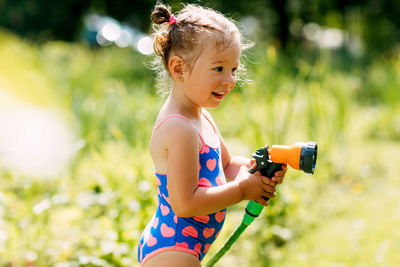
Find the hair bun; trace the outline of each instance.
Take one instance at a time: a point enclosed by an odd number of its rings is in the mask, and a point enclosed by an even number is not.
[[[172,13],[171,14],[170,7],[159,3],[159,4],[156,5],[151,15],[151,17],[152,21],[156,24],[162,24],[168,22]]]

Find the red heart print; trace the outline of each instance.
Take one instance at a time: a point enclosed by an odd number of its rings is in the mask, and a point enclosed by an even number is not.
[[[182,230],[182,234],[185,236],[189,236],[194,237],[196,238],[198,235],[198,233],[196,229],[192,226],[188,226],[186,227]]]
[[[150,234],[148,238],[147,244],[149,247],[153,246],[157,244],[157,239]]]
[[[213,228],[206,228],[203,230],[203,234],[205,238],[210,238],[208,237],[212,236],[215,231],[215,229]]]
[[[171,237],[175,235],[175,231],[172,227],[168,227],[164,222],[161,226],[161,232],[162,236],[167,237]]]
[[[199,243],[197,243],[194,248],[195,251],[200,254],[201,248],[201,244]]]
[[[168,215],[169,211],[169,210],[168,206],[163,206],[165,205],[161,204],[161,212],[163,216],[164,216]]]
[[[215,169],[216,165],[216,159],[209,159],[206,164],[208,169],[211,171],[213,171]]]
[[[199,222],[208,223],[210,219],[208,215],[204,215],[200,216],[197,216],[193,217],[194,220]]]
[[[153,224],[153,228],[156,229],[158,225],[159,221],[159,219],[157,216],[154,220]]]
[[[203,144],[201,150],[200,149],[200,154],[207,153],[209,153],[209,147]]]
[[[215,215],[216,220],[220,223],[224,220],[225,216],[225,211],[219,211],[221,212],[217,212]]]
[[[203,251],[205,253],[207,253],[211,245],[212,244],[205,244],[205,247]]]
[[[184,242],[180,243],[178,242],[177,241],[175,245],[178,247],[180,247],[189,248],[189,247],[188,243]]]
[[[198,186],[203,187],[212,187],[212,185],[210,181],[203,177],[199,179]]]

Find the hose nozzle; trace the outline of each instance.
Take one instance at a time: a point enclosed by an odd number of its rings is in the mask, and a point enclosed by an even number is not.
[[[271,161],[277,163],[287,163],[293,168],[297,170],[301,170],[309,174],[313,174],[315,169],[317,156],[317,143],[313,142],[306,143],[296,143],[292,145],[288,146],[276,145],[272,145],[270,149],[268,150]]]

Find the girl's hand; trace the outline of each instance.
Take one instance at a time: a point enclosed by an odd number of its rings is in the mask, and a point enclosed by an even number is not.
[[[276,184],[281,184],[283,181],[285,175],[287,171],[287,164],[285,164],[287,163],[283,164],[282,169],[283,170],[275,172],[274,177],[271,178],[273,182],[278,183]]]
[[[250,169],[253,169],[257,167],[257,163],[255,159],[253,157],[250,161],[250,167],[251,165]]]
[[[263,184],[269,185],[269,186],[274,188],[273,193],[271,189],[272,188],[268,188],[267,191],[269,190],[273,194],[272,197],[275,197],[275,188],[277,184],[281,184],[287,171],[287,164],[283,164],[282,169],[281,171],[277,171],[274,176],[270,179],[261,175],[260,171],[258,171],[254,174],[260,176],[263,182]],[[268,205],[268,200],[267,202],[264,198],[260,197],[261,198],[253,199],[255,200],[260,204],[264,206]],[[251,159],[250,162],[250,169],[253,169],[257,167],[257,164],[255,159]],[[271,195],[266,197],[271,198]],[[274,183],[269,183],[272,181]]]
[[[278,183],[276,184],[280,184],[284,181],[283,180],[288,168],[286,163],[285,162],[282,166],[282,170],[280,171],[275,172],[274,177],[271,178],[273,182]],[[250,161],[250,165],[251,165],[250,169],[253,169],[257,167],[257,163],[255,159],[251,159]]]
[[[237,182],[242,193],[242,200],[255,200],[264,206],[267,205],[267,201],[264,200],[263,197],[271,198],[275,197],[275,191],[276,183],[267,177],[261,175],[261,174],[258,170],[255,174],[250,174],[247,167],[242,166],[235,180]],[[254,165],[252,161],[251,166]]]

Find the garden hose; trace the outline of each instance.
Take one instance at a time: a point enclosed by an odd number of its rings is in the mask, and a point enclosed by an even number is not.
[[[251,156],[257,161],[257,167],[249,170],[250,173],[254,173],[260,169],[262,175],[267,177],[272,178],[277,171],[281,170],[283,164],[287,164],[297,170],[301,170],[309,174],[313,174],[315,169],[317,154],[317,144],[314,142],[310,142],[306,143],[297,143],[290,146],[273,145],[270,149],[266,146],[259,149]],[[222,246],[207,263],[204,267],[212,267],[232,246],[238,238],[262,211],[264,206],[254,201],[249,201],[246,207],[244,217],[241,223]],[[268,197],[263,199],[268,200]]]

